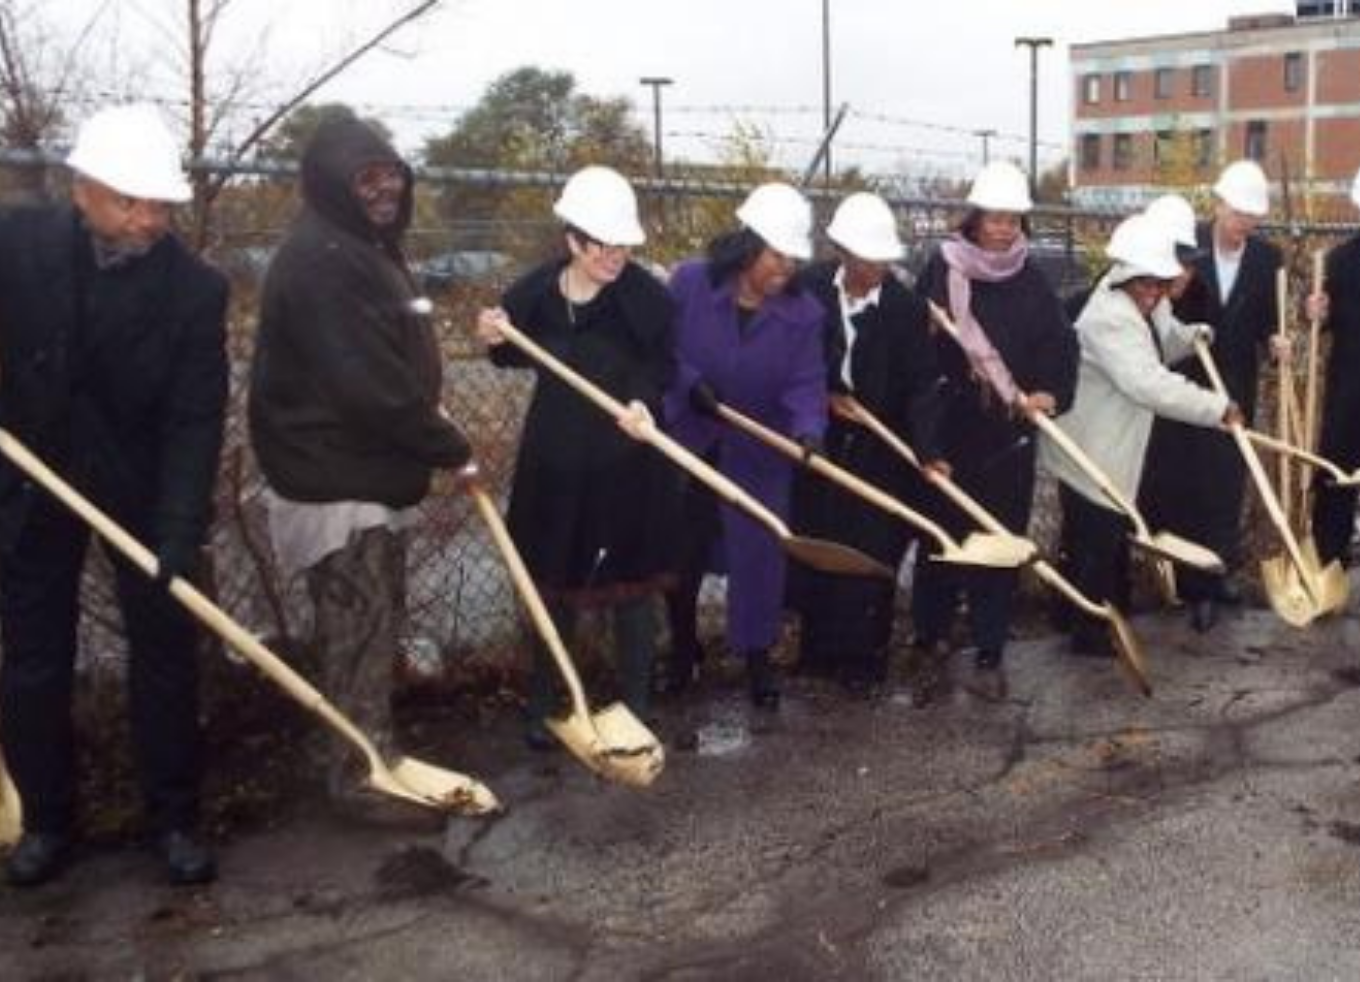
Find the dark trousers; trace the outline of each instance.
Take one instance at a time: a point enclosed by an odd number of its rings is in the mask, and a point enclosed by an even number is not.
[[[1337,559],[1346,565],[1350,559],[1350,545],[1354,535],[1357,492],[1355,488],[1336,486],[1320,476],[1314,483],[1314,497],[1311,516],[1313,533],[1321,563],[1325,565]]]
[[[652,596],[641,596],[622,601],[610,607],[619,681],[623,701],[639,719],[647,713],[650,701],[651,677],[655,646],[656,623]],[[558,694],[563,688],[560,682],[560,673],[544,643],[534,644],[534,657],[528,695],[527,714],[532,721],[539,721],[557,710]],[[569,651],[577,619],[577,608],[554,601],[548,605],[555,625]]]
[[[86,525],[45,496],[36,502],[14,548],[0,559],[0,638],[3,642],[3,663],[0,667],[0,721],[5,757],[22,800],[27,831],[65,833],[72,824],[75,807],[74,734],[71,709],[77,641],[79,580],[90,536]],[[198,674],[195,627],[178,603],[139,570],[114,557],[115,584],[129,645],[128,694],[134,758],[148,820],[155,831],[192,828],[197,823],[201,749],[198,719]]]
[[[314,608],[313,648],[321,666],[322,689],[330,700],[385,753],[393,751],[391,699],[394,665],[405,623],[405,536],[386,527],[374,526],[355,535],[344,547],[331,553],[308,570],[305,577]],[[341,787],[344,761],[355,759],[350,742],[332,735],[328,779],[332,788]]]
[[[955,566],[936,562],[923,549],[918,555],[913,586],[912,613],[917,641],[927,645],[945,638],[952,625],[961,594],[966,597],[969,627],[973,642],[979,651],[999,654],[1004,652],[1014,611],[1019,575],[1015,570]]]
[[[1131,590],[1129,532],[1132,526],[1124,514],[1099,505],[1060,482],[1059,496],[1062,513],[1062,534],[1063,572],[1076,588],[1097,604],[1109,602],[1121,610],[1128,610]],[[1071,625],[1074,636],[1103,637],[1107,634],[1103,620],[1079,612]]]

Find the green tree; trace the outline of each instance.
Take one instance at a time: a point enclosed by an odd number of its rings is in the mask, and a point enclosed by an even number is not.
[[[625,98],[601,99],[578,92],[573,74],[522,66],[494,80],[476,106],[467,112],[449,134],[426,141],[423,160],[432,167],[520,170],[566,174],[588,163],[604,163],[626,174],[644,174],[650,162],[651,148],[646,132],[633,120],[633,105]],[[511,229],[497,232],[493,241],[460,237],[455,244],[467,248],[495,248],[527,257],[545,252],[557,231],[550,210],[554,188],[506,190],[453,186],[439,193],[438,208],[445,221],[482,229]]]

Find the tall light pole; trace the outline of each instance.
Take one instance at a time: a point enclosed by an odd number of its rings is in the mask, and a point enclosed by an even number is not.
[[[822,0],[822,46],[823,134],[830,132],[832,125],[832,112],[830,22],[830,0]],[[829,187],[832,177],[832,160],[831,149],[828,142],[824,157],[824,181]]]
[[[1038,55],[1041,48],[1051,46],[1053,42],[1050,37],[1018,37],[1014,42],[1016,47],[1025,46],[1029,48],[1030,60],[1030,106],[1029,173],[1032,188],[1038,188],[1037,160],[1037,134],[1038,90],[1037,86],[1038,70]]]
[[[661,89],[673,83],[673,79],[666,77],[640,77],[639,83],[651,87],[652,91],[654,126],[654,160],[655,176],[659,179],[664,178],[662,130]]]
[[[984,166],[989,163],[990,159],[989,144],[990,138],[997,134],[996,129],[986,128],[972,131],[981,139],[981,146],[982,162]]]

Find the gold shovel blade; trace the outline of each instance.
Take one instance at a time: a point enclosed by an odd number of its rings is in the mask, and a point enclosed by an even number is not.
[[[1282,620],[1294,627],[1305,627],[1322,612],[1315,603],[1300,579],[1299,573],[1290,560],[1284,557],[1273,557],[1262,561],[1261,568],[1263,585],[1270,605]]]
[[[1300,549],[1305,566],[1309,569],[1322,611],[1326,613],[1338,613],[1344,611],[1348,602],[1349,594],[1349,579],[1342,565],[1335,560],[1322,567],[1314,538],[1308,535],[1300,541]]]
[[[371,766],[367,781],[374,789],[437,810],[466,815],[486,814],[500,809],[500,803],[490,789],[475,779],[461,773],[432,765],[411,757],[397,757],[388,767],[378,764]]]
[[[833,574],[872,576],[892,578],[894,574],[888,567],[860,551],[840,543],[816,538],[791,535],[783,540],[783,546],[790,555],[816,570]]]
[[[1133,543],[1146,551],[1170,561],[1215,574],[1224,573],[1225,565],[1216,552],[1200,544],[1167,531],[1159,531],[1146,538],[1133,537]]]
[[[576,714],[547,720],[545,724],[573,755],[602,777],[633,787],[646,787],[653,783],[664,767],[664,750],[654,734],[622,703],[615,703],[587,717]]]
[[[9,846],[17,842],[22,833],[22,815],[21,800],[4,764],[3,757],[0,755],[0,845]]]
[[[1037,548],[1031,540],[1007,534],[976,532],[967,535],[957,550],[947,549],[939,557],[940,561],[997,568],[1016,568],[1027,564],[1033,560],[1037,553]]]
[[[1109,625],[1117,662],[1130,682],[1146,697],[1153,693],[1146,659],[1140,643],[1127,620],[1113,606],[1106,604],[1106,619]]]

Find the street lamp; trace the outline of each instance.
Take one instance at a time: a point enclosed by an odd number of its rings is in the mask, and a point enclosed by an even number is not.
[[[1054,43],[1050,37],[1018,37],[1014,42],[1016,47],[1025,46],[1029,48],[1030,58],[1030,135],[1029,158],[1029,174],[1032,188],[1038,188],[1037,160],[1037,83],[1038,53],[1041,48],[1050,46]]]
[[[654,124],[654,164],[656,177],[661,180],[664,176],[662,140],[662,124],[661,91],[663,87],[673,84],[673,79],[666,77],[643,77],[639,79],[640,84],[651,87],[652,91]]]
[[[831,92],[830,4],[830,0],[822,0],[822,62],[823,102],[823,134],[830,132],[832,124]],[[828,140],[824,158],[824,178],[827,186],[831,184],[832,170],[832,159],[830,145]]]
[[[982,162],[984,166],[988,164],[990,160],[989,145],[989,140],[997,134],[996,129],[986,128],[973,131],[974,135],[981,139],[981,148]]]

